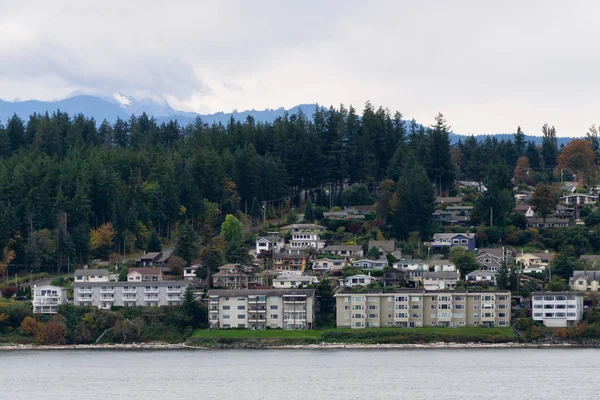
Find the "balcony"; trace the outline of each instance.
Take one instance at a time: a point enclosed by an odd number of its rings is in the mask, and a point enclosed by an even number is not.
[[[210,311],[212,313],[218,313],[218,311],[219,311],[217,306],[211,306]]]
[[[167,293],[181,293],[181,288],[169,287],[167,289]]]
[[[137,299],[138,298],[134,295],[135,296],[125,296],[123,297],[123,301],[136,301]]]
[[[261,307],[257,308],[251,308],[248,310],[250,313],[265,312],[266,310],[266,308],[264,307]]]
[[[137,293],[137,288],[133,287],[124,287],[123,289],[123,293],[126,294],[133,294]]]
[[[145,288],[144,293],[159,293],[159,291],[158,287],[155,287],[151,288]]]
[[[93,292],[91,288],[79,288],[77,292],[81,294],[85,294],[86,293],[91,294]]]
[[[109,301],[114,302],[115,300],[114,296],[101,296],[101,301]]]
[[[262,303],[266,303],[266,298],[262,298],[253,297],[255,298],[250,297],[249,299],[248,297],[248,302],[251,303],[258,303],[258,304]]]
[[[248,322],[253,323],[262,322],[266,322],[266,317],[263,315],[259,315],[261,316],[249,316],[248,318]]]
[[[90,301],[90,303],[93,299],[94,298],[90,295],[88,296],[79,296],[78,300],[81,301]]]
[[[100,291],[100,293],[114,294],[114,288],[110,287],[102,287]]]
[[[167,298],[168,301],[181,301],[181,296],[179,295],[169,295]]]
[[[159,300],[158,296],[145,296],[144,299],[144,301],[153,302],[158,302]]]

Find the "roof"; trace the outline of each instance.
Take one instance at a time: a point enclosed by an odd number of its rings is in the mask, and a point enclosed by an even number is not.
[[[530,205],[522,204],[518,204],[520,205],[516,205],[513,209],[513,211],[528,211],[531,207]]]
[[[346,277],[345,280],[351,279],[354,278],[367,278],[375,280],[378,279],[370,275],[360,274],[356,274],[358,275],[354,275]]]
[[[226,289],[212,289],[208,291],[207,296],[211,297],[212,296],[253,296],[257,295],[274,296],[314,296],[315,293],[315,289],[234,289],[230,290]]]
[[[174,250],[166,250],[160,253],[162,254],[158,260],[155,260],[160,263],[165,263],[171,255],[173,251]]]
[[[275,234],[266,236],[261,236],[257,237],[257,241],[265,240],[270,243],[271,241],[276,242],[280,240],[281,238],[279,234],[280,233]]]
[[[527,255],[534,256],[540,258],[547,258],[551,259],[555,257],[556,253],[552,252],[545,252],[541,253],[521,253],[517,256],[520,257]]]
[[[308,229],[306,230],[314,229],[312,230],[319,229],[325,230],[327,228],[325,227],[320,225],[312,224],[290,224],[292,225],[287,225],[280,228],[280,230],[302,229]]]
[[[186,286],[191,282],[187,280],[163,280],[161,281],[144,282],[134,281],[110,282],[73,282],[73,287],[85,286],[98,287],[107,286],[112,287],[133,286],[137,287],[154,286],[170,286],[177,285]]]
[[[473,208],[473,206],[449,206],[445,209],[447,210],[452,211],[472,210]]]
[[[435,296],[439,295],[441,293],[448,293],[456,295],[476,295],[478,296],[487,294],[511,296],[511,292],[506,290],[456,290],[451,289],[430,291],[424,289],[404,288],[397,289],[393,292],[384,292],[379,289],[373,290],[366,293],[367,294],[385,296],[393,296],[396,294],[417,294]],[[343,289],[337,292],[334,297],[345,295],[350,295],[356,292],[352,291]]]
[[[473,239],[475,238],[475,234],[471,233],[436,233],[433,235],[434,241],[437,237],[437,239],[451,239],[457,236],[463,236],[469,239]]]
[[[583,277],[584,278],[585,278],[587,282],[595,280],[596,281],[600,281],[600,271],[574,271],[573,274],[572,280],[577,280]]]
[[[427,271],[423,272],[423,278],[448,278],[457,279],[459,278],[459,274],[455,271],[442,271],[432,272]]]
[[[342,217],[348,216],[348,212],[344,211],[336,211],[334,212],[323,212],[323,215],[326,216],[344,216]]]
[[[220,270],[228,270],[236,268],[241,268],[243,267],[239,264],[232,263],[228,263],[223,265],[218,268]]]
[[[138,260],[149,260],[147,259],[153,260],[156,258],[161,256],[161,252],[148,252],[139,258]]]
[[[568,291],[562,292],[555,292],[549,291],[547,292],[533,292],[532,291],[531,296],[538,295],[569,295],[582,296],[585,294],[581,292]]]
[[[364,212],[371,212],[376,210],[376,206],[373,204],[374,205],[370,205],[350,206],[356,210]]]
[[[479,276],[486,277],[490,277],[494,276],[494,273],[492,271],[486,270],[482,270],[478,269],[480,270],[476,270],[466,275],[466,277],[474,277]]]
[[[384,251],[388,252],[392,252],[396,250],[397,246],[396,240],[369,240],[368,247],[370,249],[373,247],[379,248],[381,247]]]
[[[217,276],[215,277],[222,276],[238,276],[240,277],[245,276],[249,276],[249,275],[240,270],[237,272],[233,272],[230,270],[220,270],[220,271],[211,275],[212,276]]]
[[[362,251],[362,246],[358,245],[330,245],[322,249],[322,251],[340,251],[344,250],[351,251]]]
[[[76,269],[74,275],[77,276],[108,276],[110,275],[108,270],[104,269]]]
[[[478,250],[477,257],[478,257],[484,254],[488,254],[498,258],[502,258],[502,252],[508,250],[510,253],[510,250],[505,248],[482,248]]]
[[[435,199],[435,203],[461,203],[463,198],[464,197],[436,197]]]
[[[65,291],[68,289],[60,286],[46,285],[38,286],[34,285],[34,289],[51,289],[59,291]],[[108,283],[106,282],[100,282],[98,283],[106,285]],[[85,283],[87,283],[86,281]]]
[[[580,255],[580,260],[593,262],[597,262],[600,261],[600,255],[582,255],[581,257]]]
[[[279,275],[278,277],[273,280],[276,281],[312,281],[310,282],[318,281],[318,277],[311,275]]]
[[[130,274],[136,272],[142,275],[153,275],[151,276],[158,275],[162,275],[162,269],[157,267],[131,267],[133,268],[129,268],[129,270],[128,274]]]

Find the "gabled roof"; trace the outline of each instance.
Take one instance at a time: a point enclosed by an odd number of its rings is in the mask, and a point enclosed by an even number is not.
[[[463,198],[464,197],[444,197],[438,196],[440,197],[436,197],[434,203],[438,204],[451,203],[461,203]]]
[[[579,260],[591,262],[596,262],[600,261],[600,255],[581,255]]]
[[[491,271],[487,270],[482,270],[478,269],[466,275],[467,279],[469,277],[483,276],[481,277],[493,277],[494,275],[495,274]]]
[[[77,276],[109,276],[109,271],[105,269],[76,269],[74,275]]]
[[[163,275],[162,270],[161,268],[153,267],[132,267],[134,268],[129,268],[128,275],[136,272],[144,276],[150,276]]]
[[[600,271],[575,271],[573,272],[573,276],[570,280],[575,281],[583,277],[586,281],[587,282],[596,281],[600,281]]]
[[[552,252],[547,252],[549,253],[542,252],[544,253],[520,253],[518,256],[528,255],[544,259],[552,259],[555,257],[556,253]]]
[[[436,233],[433,235],[433,239],[451,239],[457,236],[463,236],[469,239],[473,239],[475,238],[475,234],[471,233]]]
[[[358,245],[330,245],[326,247],[321,250],[325,252],[332,251],[340,251],[344,250],[349,251],[360,251],[362,250],[362,246]]]
[[[426,271],[424,272],[423,273],[423,278],[439,278],[458,279],[459,275],[457,271],[435,271],[437,272],[430,271]]]
[[[383,250],[387,252],[391,252],[395,251],[397,247],[397,243],[396,240],[369,240],[368,247],[370,250],[372,247],[376,247],[377,249],[382,248]]]
[[[148,252],[139,258],[138,260],[154,260],[161,256],[161,252]]]

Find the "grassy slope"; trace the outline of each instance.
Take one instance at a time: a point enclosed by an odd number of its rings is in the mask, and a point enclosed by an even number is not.
[[[406,333],[437,334],[454,337],[465,336],[475,336],[479,335],[501,337],[518,337],[511,328],[498,327],[492,328],[469,327],[461,328],[447,328],[426,327],[422,328],[378,328],[356,329],[350,329],[308,330],[299,331],[279,330],[195,330],[191,338],[238,338],[242,339],[251,338],[319,338],[323,332],[376,332],[386,332],[393,331],[401,334]]]

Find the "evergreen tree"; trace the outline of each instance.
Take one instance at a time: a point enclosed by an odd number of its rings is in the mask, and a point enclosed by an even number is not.
[[[314,209],[312,201],[309,198],[308,200],[305,207],[304,214],[304,220],[307,222],[311,223],[315,221],[315,216]]]
[[[174,255],[182,258],[189,263],[190,263],[198,257],[199,253],[199,240],[196,232],[188,221],[185,221],[179,228],[173,253]]]
[[[530,167],[535,171],[539,172],[542,168],[542,159],[540,153],[537,148],[534,142],[530,141],[527,146],[526,150],[525,155],[529,161]]]
[[[526,146],[525,134],[524,134],[521,129],[519,125],[516,132],[514,135],[514,146],[516,153],[516,158],[521,157],[525,154]]]
[[[427,162],[427,171],[430,178],[434,183],[436,190],[436,195],[441,195],[447,192],[454,180],[454,173],[451,158],[449,134],[450,127],[446,125],[446,121],[440,112],[435,118],[436,124],[431,129],[429,135],[429,142]]]
[[[558,150],[556,131],[553,125],[551,128],[548,124],[544,124],[542,128],[543,137],[542,140],[542,148],[541,152],[544,164],[545,167],[551,170],[555,168],[557,164]],[[531,164],[531,158],[530,161]]]
[[[113,127],[113,143],[118,146],[123,147],[127,147],[129,140],[129,125],[118,117]]]
[[[152,230],[152,231],[149,237],[148,242],[146,249],[147,252],[161,252],[162,250],[162,244],[160,239],[158,235],[155,230]]]

